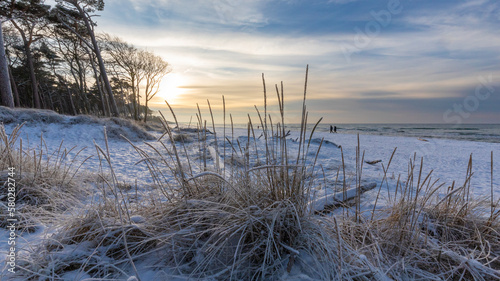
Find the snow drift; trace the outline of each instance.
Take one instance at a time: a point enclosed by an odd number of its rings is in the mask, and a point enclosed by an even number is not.
[[[86,115],[70,116],[62,115],[50,110],[46,110],[19,108],[12,109],[6,107],[0,106],[0,123],[6,124],[11,124],[15,125],[25,123],[26,126],[37,126],[48,125],[66,127],[70,125],[85,125],[106,127],[108,138],[115,139],[120,139],[124,140],[123,137],[133,141],[144,140],[152,140],[156,138],[140,126],[130,120],[112,117],[110,118],[98,118],[94,116]],[[84,131],[88,128],[82,127],[82,130]]]

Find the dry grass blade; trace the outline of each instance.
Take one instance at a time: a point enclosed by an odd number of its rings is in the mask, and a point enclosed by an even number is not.
[[[313,139],[322,118],[309,131],[306,101],[308,77],[308,66],[306,72],[299,132],[291,132],[299,141],[289,139],[285,119],[284,87],[275,86],[280,117],[272,120],[267,97],[266,82],[263,74],[264,100],[263,112],[256,105],[257,123],[248,114],[248,122],[237,132],[230,113],[231,136],[226,135],[226,102],[223,96],[223,134],[217,134],[214,112],[208,100],[213,132],[209,132],[198,105],[197,128],[181,128],[172,107],[167,103],[177,126],[173,129],[162,114],[162,122],[165,132],[155,143],[147,143],[142,146],[129,141],[141,159],[136,162],[147,165],[155,185],[152,191],[136,187],[134,199],[118,187],[118,180],[114,174],[110,149],[105,132],[106,148],[95,146],[101,164],[111,169],[111,179],[102,173],[102,181],[94,184],[102,188],[89,205],[77,212],[61,215],[52,236],[38,246],[28,250],[19,265],[26,280],[62,280],[68,272],[76,271],[91,278],[121,280],[132,274],[137,278],[147,279],[141,270],[146,264],[151,271],[163,273],[158,279],[182,278],[196,280],[343,280],[353,281],[376,280],[500,280],[500,222],[493,196],[493,151],[491,155],[491,199],[478,203],[471,195],[473,169],[471,156],[463,184],[455,188],[455,182],[446,190],[447,185],[433,178],[433,172],[425,173],[423,157],[419,162],[415,153],[409,160],[407,175],[397,177],[396,184],[386,176],[396,153],[395,147],[386,166],[382,165],[383,173],[373,206],[368,215],[361,201],[361,194],[377,184],[366,185],[362,182],[364,157],[358,135],[355,158],[340,146],[340,166],[331,169],[320,163],[326,138]],[[15,129],[9,137],[0,126],[0,152],[2,168],[11,163],[31,163],[22,169],[39,177],[49,171],[51,176],[57,174],[51,167],[64,172],[63,183],[71,182],[74,165],[64,166],[68,153],[81,153],[75,149],[63,150],[61,145],[55,153],[49,155],[42,138],[38,152],[27,149],[19,153],[13,148],[20,129]],[[316,211],[313,199],[316,191],[325,192],[325,202],[331,197],[335,200],[332,213]],[[388,193],[387,208],[377,207],[384,182]],[[83,256],[65,256],[69,251],[84,252]],[[35,185],[32,190],[45,193],[44,186]],[[182,135],[199,138],[197,142],[187,140]],[[346,165],[355,162],[355,173]],[[47,155],[52,164],[41,161]],[[318,176],[318,164],[324,176]],[[336,189],[342,176],[341,190]],[[326,194],[329,189],[335,189],[333,194]]]

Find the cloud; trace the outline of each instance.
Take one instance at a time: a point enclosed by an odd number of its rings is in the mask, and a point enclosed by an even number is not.
[[[363,97],[378,98],[385,98],[396,97],[401,94],[396,92],[380,91],[372,91],[368,92],[362,92],[358,94]]]
[[[328,3],[340,4],[344,4],[359,1],[357,0],[329,0]]]
[[[204,101],[208,98],[219,101],[223,94],[234,109],[246,108],[253,112],[252,106],[262,100],[261,73],[265,73],[269,91],[273,91],[274,84],[284,81],[287,100],[293,105],[300,103],[303,87],[305,65],[310,64],[309,83],[310,108],[315,113],[324,113],[334,119],[381,122],[397,121],[406,122],[437,122],[442,121],[442,112],[450,103],[463,101],[465,92],[470,92],[477,83],[477,77],[492,74],[495,79],[500,80],[500,50],[500,37],[496,36],[500,23],[500,3],[491,0],[457,1],[401,1],[404,9],[376,34],[367,45],[353,53],[351,60],[347,61],[341,47],[346,44],[352,44],[358,35],[356,29],[364,30],[366,24],[374,19],[371,11],[385,10],[388,1],[351,1],[347,0],[327,1],[274,1],[268,0],[246,1],[212,0],[208,1],[152,0],[141,1],[123,0],[109,0],[103,15],[98,21],[98,28],[119,35],[135,45],[153,50],[172,64],[174,72],[185,77],[179,87],[183,91],[177,102],[190,109],[195,101]],[[490,108],[491,104],[484,104],[475,115],[493,119],[478,120],[498,120],[500,114]]]
[[[243,0],[193,0],[188,2],[179,0],[147,0],[143,1],[125,0],[111,0],[106,2],[107,6],[113,9],[117,8],[123,11],[128,10],[131,15],[136,15],[150,17],[146,23],[169,24],[180,25],[183,23],[187,25],[194,25],[199,28],[208,27],[227,27],[232,28],[261,26],[266,24],[267,20],[262,12],[262,7],[266,1],[262,0],[247,1]]]

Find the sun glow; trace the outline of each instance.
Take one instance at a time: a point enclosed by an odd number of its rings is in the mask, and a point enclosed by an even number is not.
[[[167,100],[171,104],[175,104],[186,90],[181,87],[186,83],[185,78],[177,73],[170,73],[163,79],[160,85],[160,90],[158,94],[158,98],[161,99],[161,103],[164,103],[164,100]]]

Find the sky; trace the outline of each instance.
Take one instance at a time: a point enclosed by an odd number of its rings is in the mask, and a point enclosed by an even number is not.
[[[247,114],[256,117],[255,104],[262,112],[264,102],[262,73],[265,77],[269,111],[277,118],[276,85],[284,84],[286,118],[288,122],[300,121],[306,69],[309,64],[306,102],[310,123],[321,118],[327,123],[448,123],[452,125],[467,123],[500,123],[500,8],[500,2],[495,0],[306,0],[106,0],[104,11],[96,18],[97,30],[116,35],[138,47],[153,51],[171,64],[173,71],[166,77],[161,90],[153,104],[153,108],[165,110],[165,99],[170,103],[181,121],[195,120],[196,104],[200,106],[204,118],[208,117],[207,98],[219,123],[222,111],[222,95],[225,99],[227,114],[231,113],[236,122],[246,122]]]

